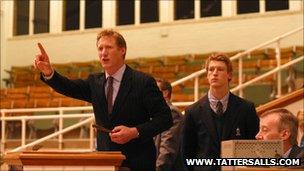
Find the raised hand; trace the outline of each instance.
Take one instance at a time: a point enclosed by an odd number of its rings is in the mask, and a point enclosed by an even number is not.
[[[40,50],[40,54],[37,54],[35,60],[34,59],[34,64],[35,68],[36,68],[42,72],[45,76],[49,76],[54,72],[52,67],[50,63],[48,55],[44,49],[41,43],[38,43],[38,46]]]

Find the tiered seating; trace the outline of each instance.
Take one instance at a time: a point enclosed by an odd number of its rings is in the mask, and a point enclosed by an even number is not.
[[[13,88],[1,89],[1,109],[21,108],[25,108],[48,107],[57,107],[80,106],[85,106],[89,105],[88,103],[78,100],[70,98],[67,97],[56,92],[49,87],[47,86],[38,86],[40,87],[32,86],[29,86],[25,87],[21,87]]]
[[[5,80],[9,88],[1,89],[0,100],[1,109],[22,108],[64,107],[79,106],[86,106],[91,104],[86,102],[66,97],[56,92],[44,84],[40,79],[40,73],[31,66],[13,66],[9,72],[10,78]],[[127,59],[126,63],[133,68],[149,74],[157,78],[163,78],[171,82],[177,80],[203,68],[205,61],[210,54],[202,54],[171,56],[166,56],[154,58],[145,58]],[[250,80],[268,71],[277,65],[275,57],[274,49],[269,48],[267,49],[257,50],[251,53],[248,57],[243,59],[243,82]],[[60,73],[72,79],[85,78],[91,73],[103,71],[98,60],[95,61],[67,63],[63,64],[53,64],[53,67]],[[267,102],[271,98],[269,94],[273,93],[273,89],[276,77],[272,75],[259,82],[244,89],[244,97],[249,100],[253,101],[257,105]],[[176,102],[189,101],[193,101],[194,83],[190,80],[180,85],[173,87],[172,101]],[[284,64],[294,58],[303,55],[303,47],[290,47],[281,49],[281,64]],[[41,137],[53,132],[56,128],[52,120],[45,121],[33,122],[37,133],[37,137]],[[208,83],[205,74],[199,78],[200,89],[199,93],[202,97],[208,89]],[[238,84],[238,64],[236,60],[233,64],[234,71],[232,80],[230,84],[232,87]],[[294,67],[295,71],[303,76],[303,61]],[[285,80],[288,75],[288,71],[282,71],[283,91],[287,91]],[[64,122],[65,127],[79,121],[79,119],[69,119]],[[230,56],[236,55],[239,51],[235,51],[226,53]],[[185,106],[179,109],[184,110]],[[27,113],[28,116],[34,113]],[[44,128],[45,124],[49,127]],[[45,130],[49,130],[47,134]],[[70,136],[70,134],[64,136]]]
[[[11,71],[6,71],[10,73],[10,79],[6,80],[11,88],[5,90],[1,90],[1,108],[12,108],[24,106],[29,107],[59,107],[57,106],[89,105],[86,103],[73,100],[59,94],[44,85],[40,79],[39,73],[32,66],[25,66],[23,67],[12,67]],[[127,59],[126,63],[132,67],[143,72],[150,74],[156,78],[163,78],[171,82],[186,76],[203,68],[203,64],[210,53],[207,54],[202,54],[171,56],[165,56],[153,58],[145,58]],[[243,59],[243,80],[244,82],[256,77],[256,76],[268,71],[276,66],[275,50],[272,48],[253,51],[248,57]],[[66,64],[53,64],[53,67],[60,73],[70,78],[76,79],[79,78],[86,78],[91,72],[99,72],[103,70],[100,65],[99,61],[64,63]],[[193,97],[193,81],[189,81],[173,88],[173,101],[187,101]],[[281,48],[281,65],[289,61],[293,58],[303,54],[303,47],[298,46],[296,47]],[[238,84],[238,65],[237,61],[233,61],[234,76],[231,82],[231,86]],[[202,75],[199,81],[201,94],[205,92],[208,88],[208,83],[206,77]],[[265,85],[271,86],[276,78],[274,76],[270,76],[259,82]],[[227,52],[228,56],[233,56],[241,51],[234,51],[232,52]],[[287,76],[287,72],[283,72],[283,81]],[[298,67],[297,70],[303,73],[302,67]],[[23,104],[17,100],[21,99],[27,104]]]

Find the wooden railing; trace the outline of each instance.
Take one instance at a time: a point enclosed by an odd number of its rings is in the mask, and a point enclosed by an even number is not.
[[[302,88],[289,94],[278,99],[272,101],[266,104],[260,106],[256,108],[257,114],[259,115],[266,111],[271,109],[283,107],[293,103],[304,98],[304,88]]]

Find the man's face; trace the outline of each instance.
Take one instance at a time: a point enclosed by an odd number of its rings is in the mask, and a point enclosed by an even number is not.
[[[229,83],[229,81],[227,80],[231,79],[232,75],[232,73],[228,73],[227,67],[225,63],[221,61],[217,61],[213,60],[209,63],[207,74],[207,78],[209,83],[211,87],[215,88],[222,87],[228,87]]]
[[[125,48],[121,48],[117,46],[115,38],[107,36],[104,36],[99,39],[97,43],[97,47],[99,59],[102,66],[109,74],[114,74],[124,63],[124,55],[126,51],[126,49]]]
[[[256,139],[259,140],[281,140],[285,139],[283,137],[284,134],[282,133],[285,131],[280,131],[279,128],[279,116],[270,114],[264,117],[260,118],[260,128],[258,134],[256,135]]]

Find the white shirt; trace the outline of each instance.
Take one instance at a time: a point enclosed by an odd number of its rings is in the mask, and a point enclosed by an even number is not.
[[[208,97],[210,104],[211,109],[216,113],[217,113],[217,105],[218,101],[222,101],[221,102],[223,106],[223,114],[226,111],[228,103],[229,95],[229,90],[228,92],[223,98],[219,100],[215,97],[212,94],[210,90],[208,92]]]

